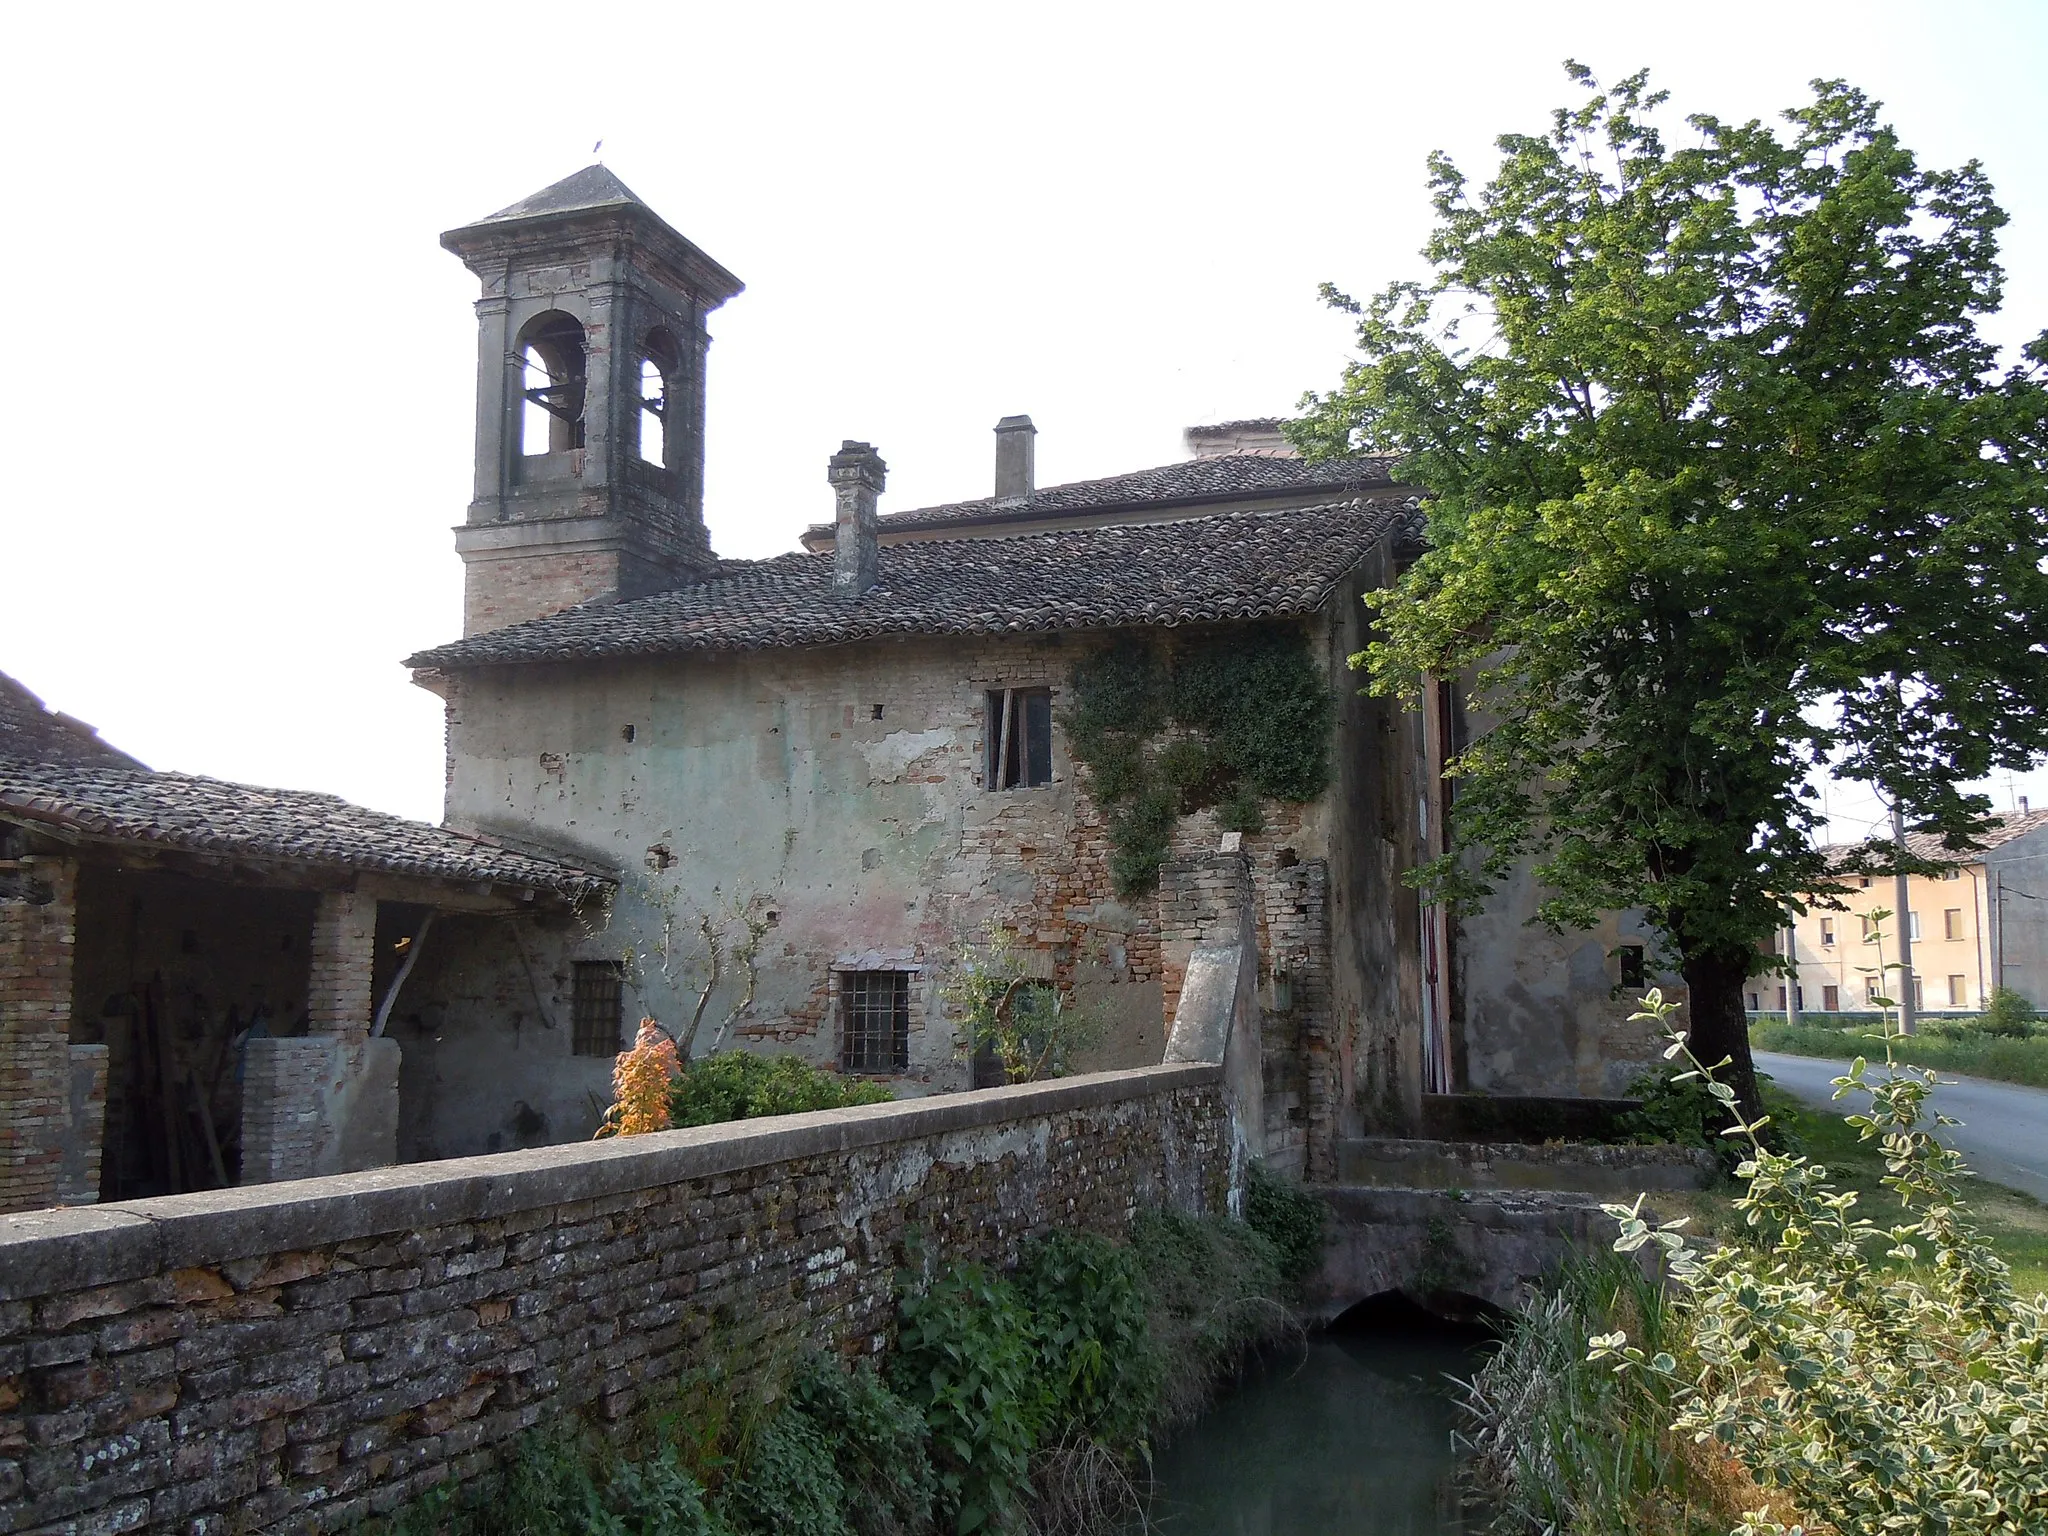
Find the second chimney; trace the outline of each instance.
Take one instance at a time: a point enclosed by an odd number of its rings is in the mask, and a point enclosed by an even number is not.
[[[995,499],[999,504],[1028,502],[1034,493],[1036,428],[1027,414],[1003,417],[995,427],[997,443],[996,454]]]
[[[878,498],[885,486],[886,466],[871,444],[847,440],[829,462],[828,477],[835,493],[834,593],[856,598],[877,584],[879,543]]]

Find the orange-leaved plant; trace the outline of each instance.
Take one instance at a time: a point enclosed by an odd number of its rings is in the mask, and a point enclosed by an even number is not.
[[[614,1072],[614,1102],[608,1109],[596,1134],[597,1138],[643,1134],[671,1127],[670,1088],[680,1069],[676,1043],[652,1017],[641,1020],[633,1048],[616,1056]]]

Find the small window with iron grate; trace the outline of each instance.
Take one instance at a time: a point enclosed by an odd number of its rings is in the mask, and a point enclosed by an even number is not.
[[[576,962],[573,969],[572,1015],[572,1051],[579,1056],[615,1056],[620,1052],[623,1009],[623,967],[615,961]]]
[[[1052,700],[1050,688],[1014,688],[988,691],[986,717],[987,785],[1000,790],[1046,786],[1052,782]]]
[[[908,1071],[910,1004],[910,974],[902,971],[856,971],[843,973],[841,993],[841,1070],[853,1074],[898,1074]]]

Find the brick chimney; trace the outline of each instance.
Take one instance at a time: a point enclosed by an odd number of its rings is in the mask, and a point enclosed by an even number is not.
[[[877,504],[886,480],[886,465],[871,444],[847,440],[829,462],[828,478],[834,489],[836,509],[834,557],[834,589],[836,594],[855,598],[874,586],[877,580],[879,536]]]
[[[1028,415],[1013,415],[1001,419],[995,427],[996,447],[995,499],[1000,504],[1022,504],[1031,499],[1035,486],[1035,427]]]

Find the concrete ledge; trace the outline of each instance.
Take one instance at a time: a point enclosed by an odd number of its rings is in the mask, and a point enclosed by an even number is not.
[[[1616,1196],[1708,1188],[1720,1177],[1720,1162],[1706,1150],[1672,1145],[1616,1145],[1577,1143],[1538,1145],[1510,1142],[1474,1142],[1362,1137],[1338,1143],[1338,1177],[1341,1184],[1424,1190],[1545,1190]]]
[[[1003,1124],[1220,1084],[1221,1065],[1196,1063],[1117,1071],[876,1105],[728,1123],[646,1135],[76,1209],[56,1209],[0,1218],[0,1300],[132,1279],[160,1272],[589,1200],[798,1159]]]
[[[0,1301],[113,1283],[155,1273],[160,1249],[155,1222],[115,1206],[56,1207],[0,1216]]]

